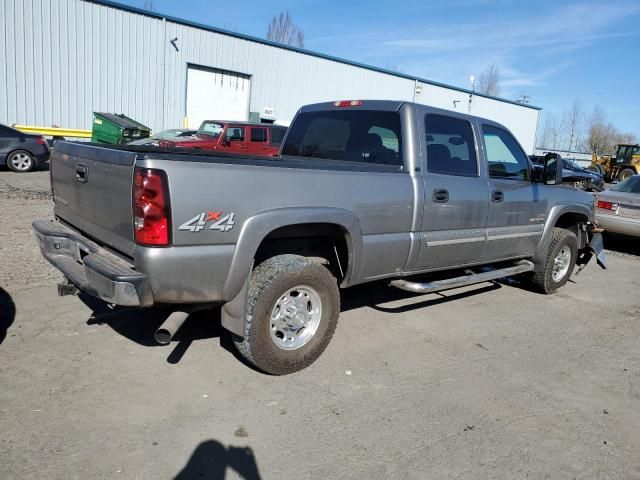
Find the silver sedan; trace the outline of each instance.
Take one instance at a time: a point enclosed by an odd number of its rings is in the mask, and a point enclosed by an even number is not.
[[[634,175],[604,191],[598,194],[598,199],[596,213],[596,220],[606,231],[640,237],[640,175]]]

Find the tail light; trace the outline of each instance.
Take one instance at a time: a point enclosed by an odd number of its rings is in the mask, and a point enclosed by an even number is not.
[[[619,205],[620,204],[601,200],[597,200],[597,207],[602,209],[614,211],[618,209]]]
[[[47,141],[42,137],[38,137],[34,139],[37,144],[44,145],[48,145]]]
[[[337,107],[344,107],[361,106],[363,101],[359,100],[341,100],[343,101],[338,101],[334,102],[334,106]]]
[[[134,228],[135,240],[137,244],[149,246],[168,246],[170,242],[170,232],[169,197],[167,178],[165,172],[161,170],[136,168],[134,176],[133,199]]]

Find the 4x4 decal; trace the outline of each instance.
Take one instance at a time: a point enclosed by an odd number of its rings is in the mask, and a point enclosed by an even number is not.
[[[198,232],[204,229],[208,222],[215,221],[209,227],[210,230],[218,230],[222,232],[227,232],[231,230],[235,224],[234,220],[235,214],[234,212],[223,215],[223,212],[219,211],[209,211],[200,213],[181,225],[180,225],[179,230],[184,231]]]

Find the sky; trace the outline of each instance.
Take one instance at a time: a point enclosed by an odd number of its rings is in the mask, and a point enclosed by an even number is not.
[[[288,11],[304,32],[306,49],[465,88],[471,88],[469,76],[478,76],[485,67],[494,63],[499,66],[501,77],[501,97],[514,100],[524,94],[530,96],[530,103],[543,108],[543,114],[563,115],[577,97],[587,115],[596,104],[603,108],[608,118],[619,130],[640,136],[640,0],[580,1],[532,0],[420,0],[387,1],[309,0],[246,0],[232,4],[207,0],[152,0],[156,12],[257,37],[264,37],[271,18],[280,11]],[[117,0],[121,3],[143,8],[145,0]]]

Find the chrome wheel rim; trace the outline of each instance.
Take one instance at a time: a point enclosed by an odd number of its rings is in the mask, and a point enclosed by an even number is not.
[[[552,273],[552,277],[555,282],[558,282],[562,280],[566,274],[568,272],[571,260],[571,249],[565,245],[561,249],[555,258]]]
[[[270,319],[270,329],[271,339],[277,347],[283,350],[294,350],[300,348],[310,341],[318,330],[322,314],[322,306],[320,296],[314,289],[308,286],[300,285],[286,291],[277,301],[272,311]]]
[[[582,181],[576,181],[574,184],[575,189],[586,190],[587,186],[587,184],[585,180],[580,180]]]
[[[24,171],[28,170],[30,168],[32,160],[28,154],[22,153],[17,153],[12,156],[11,161],[12,166],[17,170]]]

